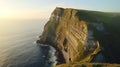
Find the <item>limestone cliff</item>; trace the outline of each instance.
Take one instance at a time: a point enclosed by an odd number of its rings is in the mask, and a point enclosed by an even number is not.
[[[84,18],[81,14],[81,17],[79,17],[80,15],[79,16],[79,11],[75,9],[67,8],[66,9],[60,8],[57,7],[53,12],[51,15],[50,19],[46,25],[45,25],[43,34],[40,36],[40,40],[37,41],[37,43],[49,44],[50,45],[54,47],[57,51],[56,53],[58,64],[65,63],[82,62],[90,62],[94,56],[96,54],[100,51],[99,42],[95,39],[93,35],[94,35],[92,30],[90,29],[88,29],[88,25],[90,25],[87,20],[84,20]],[[96,27],[101,30],[103,29],[102,27],[102,29],[98,28],[98,26]],[[95,26],[97,25],[93,24],[91,24]]]

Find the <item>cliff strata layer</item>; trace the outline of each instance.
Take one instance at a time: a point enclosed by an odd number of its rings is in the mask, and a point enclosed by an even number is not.
[[[40,36],[40,40],[37,41],[37,43],[48,44],[54,47],[57,51],[56,53],[58,64],[65,63],[82,62],[90,62],[96,53],[97,54],[100,50],[99,42],[95,39],[93,35],[94,35],[92,30],[90,29],[88,29],[88,25],[87,21],[84,20],[78,16],[79,12],[78,10],[67,8],[66,9],[60,8],[57,7],[53,12],[51,15],[50,19],[46,25],[45,25],[43,34]]]

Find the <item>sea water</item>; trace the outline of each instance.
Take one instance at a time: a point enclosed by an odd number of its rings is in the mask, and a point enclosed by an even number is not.
[[[50,67],[56,64],[55,59],[57,58],[54,56],[55,50],[53,47],[44,45],[42,44],[36,44],[35,42],[42,33],[43,31],[44,26],[47,21],[46,19],[42,20],[42,21],[39,19],[35,20],[23,20],[7,21],[0,21],[0,67]]]

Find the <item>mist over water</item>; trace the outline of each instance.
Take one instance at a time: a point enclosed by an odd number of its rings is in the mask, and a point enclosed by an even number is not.
[[[11,21],[0,22],[0,67],[49,67],[54,64],[55,59],[54,55],[55,54],[50,52],[55,52],[54,48],[53,48],[49,46],[43,46],[39,44],[39,45],[34,42],[38,39],[37,37],[42,33],[44,25],[47,21],[46,19],[44,20],[29,20],[31,21],[27,20]],[[45,52],[43,48],[46,48],[46,50]]]

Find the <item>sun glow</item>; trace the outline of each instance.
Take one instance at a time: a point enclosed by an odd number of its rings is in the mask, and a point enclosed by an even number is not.
[[[12,7],[12,6],[2,3],[0,3],[0,20],[5,19],[12,18],[14,15],[14,11]]]
[[[14,12],[10,9],[4,8],[0,10],[0,17],[1,19],[10,18],[14,15]]]
[[[23,3],[19,4],[18,2],[18,5],[15,1],[15,3],[11,3],[13,2],[11,1],[0,0],[0,22],[3,21],[13,20],[17,20],[32,19],[38,19],[42,18],[46,17],[44,18],[48,17],[49,13],[49,11],[43,11],[46,10],[47,8],[43,10],[41,7],[41,9],[33,5],[27,3]]]

